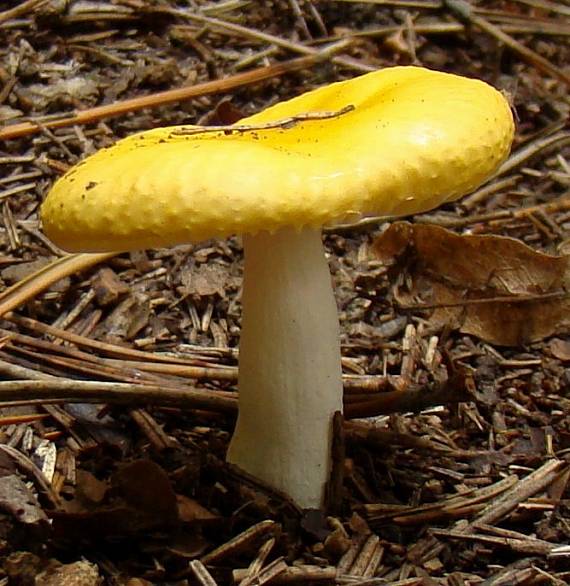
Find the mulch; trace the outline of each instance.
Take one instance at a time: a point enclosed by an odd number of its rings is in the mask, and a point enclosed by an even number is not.
[[[242,253],[239,237],[121,255],[66,256],[42,235],[37,209],[54,180],[85,156],[135,131],[182,123],[223,124],[320,85],[387,66],[415,64],[483,79],[509,95],[518,129],[512,155],[491,181],[459,202],[407,220],[414,225],[435,224],[463,235],[509,236],[566,264],[570,248],[570,139],[568,113],[570,6],[553,0],[500,0],[468,4],[459,0],[262,1],[29,0],[0,5],[0,463],[0,585],[224,585],[301,584],[466,586],[563,585],[570,582],[570,343],[567,323],[547,323],[550,313],[537,311],[537,303],[568,303],[568,275],[555,292],[536,281],[520,301],[545,334],[500,344],[491,323],[474,332],[432,320],[432,307],[418,299],[404,305],[397,293],[413,279],[408,267],[389,267],[377,257],[375,243],[392,221],[372,217],[324,232],[341,320],[346,413],[335,420],[334,476],[327,511],[300,511],[293,502],[223,462],[235,417]]]

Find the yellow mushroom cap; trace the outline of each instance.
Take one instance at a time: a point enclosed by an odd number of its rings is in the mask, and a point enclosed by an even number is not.
[[[55,183],[41,209],[44,230],[55,243],[70,251],[118,251],[170,245],[237,233],[255,233],[261,230],[273,231],[286,226],[315,227],[364,214],[400,216],[425,211],[470,192],[492,174],[508,154],[515,129],[510,109],[502,94],[484,82],[416,67],[393,67],[322,87],[271,107],[236,123],[235,130],[202,131],[196,125],[160,128],[133,135],[83,160]]]

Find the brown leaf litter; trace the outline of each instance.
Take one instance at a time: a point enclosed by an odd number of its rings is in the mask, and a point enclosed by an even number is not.
[[[444,327],[452,328],[494,344],[516,346],[532,343],[556,334],[570,334],[570,256],[553,256],[536,251],[516,239],[492,235],[459,235],[437,226],[395,222],[375,241],[375,251],[382,262],[398,274],[393,291],[394,299],[401,309],[411,311],[428,310],[430,327],[437,331]]]

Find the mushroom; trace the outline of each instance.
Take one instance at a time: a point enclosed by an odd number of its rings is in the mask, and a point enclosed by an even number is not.
[[[228,454],[228,461],[288,495],[302,508],[322,507],[329,470],[332,416],[342,409],[341,359],[337,310],[321,236],[321,226],[367,214],[401,216],[425,211],[472,191],[493,173],[508,154],[513,135],[513,118],[503,94],[480,81],[415,67],[394,67],[328,85],[275,105],[232,126],[212,128],[189,126],[158,128],[123,139],[80,162],[55,183],[40,209],[45,231],[54,242],[68,251],[124,251],[243,234],[245,261],[242,303],[243,313],[239,363],[239,416]]]

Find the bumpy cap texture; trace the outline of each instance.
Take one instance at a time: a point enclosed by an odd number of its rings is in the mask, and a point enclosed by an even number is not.
[[[500,92],[480,81],[415,67],[393,67],[316,89],[237,122],[233,130],[206,131],[192,125],[160,128],[133,135],[85,159],[56,182],[40,210],[45,231],[55,243],[70,251],[119,251],[164,246],[237,233],[255,233],[261,230],[275,231],[284,226],[315,227],[368,214],[401,216],[425,211],[470,192],[491,175],[508,154],[515,129],[509,105]]]

